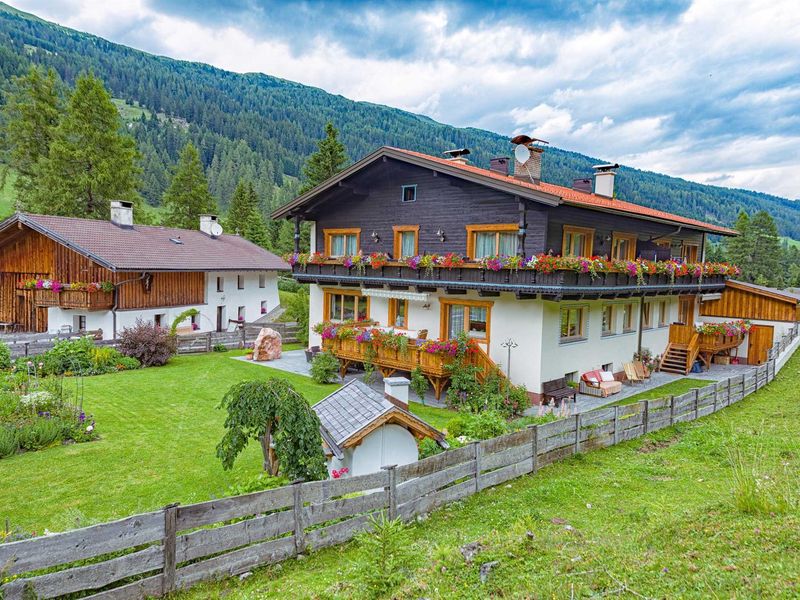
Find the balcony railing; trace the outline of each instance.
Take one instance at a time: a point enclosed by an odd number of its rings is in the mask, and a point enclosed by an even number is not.
[[[107,310],[112,308],[113,304],[113,292],[95,291],[91,292],[83,290],[65,290],[57,292],[47,289],[36,289],[34,298],[35,304],[42,307],[58,307],[68,309],[101,310]]]
[[[328,261],[318,264],[296,264],[292,267],[293,275],[298,281],[334,285],[358,284],[365,286],[415,287],[423,290],[446,289],[476,289],[487,295],[496,295],[500,292],[515,292],[518,296],[539,295],[558,298],[575,296],[592,297],[612,297],[622,295],[655,294],[708,293],[724,289],[727,276],[716,274],[697,278],[690,275],[671,276],[664,273],[633,276],[620,272],[607,272],[592,274],[566,270],[547,273],[530,269],[503,269],[495,271],[472,264],[451,268],[438,267],[414,269],[403,263],[391,262],[379,268],[369,266],[348,268],[339,261]]]
[[[342,378],[353,363],[363,363],[368,360],[379,369],[383,377],[391,377],[396,371],[410,372],[419,367],[431,383],[436,398],[439,399],[443,390],[450,378],[450,373],[446,366],[452,364],[454,358],[448,354],[427,352],[416,347],[416,340],[411,340],[406,351],[385,347],[375,348],[375,355],[367,357],[368,343],[361,343],[354,339],[325,339],[322,346],[340,360]],[[478,367],[478,378],[482,381],[495,370],[502,376],[493,360],[481,348],[477,347],[467,355],[467,363]]]

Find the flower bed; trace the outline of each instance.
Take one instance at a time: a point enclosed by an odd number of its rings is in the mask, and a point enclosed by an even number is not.
[[[596,277],[604,273],[619,273],[636,278],[639,284],[643,284],[645,275],[666,275],[671,282],[677,277],[687,276],[697,279],[713,275],[736,276],[742,273],[737,266],[726,263],[687,263],[676,260],[652,261],[643,259],[631,260],[611,260],[601,257],[566,257],[543,254],[527,257],[498,255],[484,257],[475,261],[470,261],[455,253],[417,255],[398,261],[392,261],[383,253],[374,253],[370,256],[356,255],[337,258],[327,258],[320,254],[294,253],[283,257],[291,266],[300,265],[304,267],[310,264],[337,264],[363,271],[368,266],[376,269],[386,266],[405,266],[415,270],[423,269],[430,274],[436,268],[447,269],[470,267],[490,271],[513,270],[530,270],[547,274],[559,271],[569,271]]]
[[[695,327],[697,333],[704,335],[709,335],[729,337],[737,337],[748,333],[752,326],[750,322],[746,320],[735,320],[719,323],[704,323]]]

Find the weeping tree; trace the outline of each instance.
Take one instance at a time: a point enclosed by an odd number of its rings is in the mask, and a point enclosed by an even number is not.
[[[286,380],[273,377],[266,380],[244,381],[234,385],[225,394],[218,408],[228,410],[224,425],[226,432],[215,451],[225,470],[231,469],[237,456],[244,450],[250,441],[257,440],[263,449],[263,469],[272,475],[280,473],[290,479],[320,480],[328,477],[320,432],[320,421],[303,396]]]

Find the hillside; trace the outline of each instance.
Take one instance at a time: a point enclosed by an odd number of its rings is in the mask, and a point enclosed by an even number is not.
[[[511,148],[505,136],[473,128],[455,128],[412,113],[380,105],[354,101],[319,89],[262,74],[237,74],[205,65],[155,56],[47,22],[0,3],[0,77],[5,80],[24,71],[31,62],[54,68],[68,84],[82,71],[92,69],[114,93],[129,132],[136,138],[142,157],[142,195],[152,204],[157,205],[168,182],[168,174],[182,145],[190,138],[201,150],[212,192],[225,208],[239,178],[253,178],[267,209],[290,199],[296,192],[302,163],[313,150],[327,120],[332,120],[339,129],[351,159],[358,159],[381,145],[392,145],[436,154],[453,147],[470,147],[475,164],[486,166],[491,155],[508,155]],[[649,172],[623,167],[618,178],[619,196],[640,203],[730,226],[739,210],[766,209],[774,215],[782,234],[800,240],[800,203],[766,194],[704,185]],[[545,156],[544,179],[569,186],[573,178],[591,173],[590,166],[615,157],[591,157],[551,147]]]

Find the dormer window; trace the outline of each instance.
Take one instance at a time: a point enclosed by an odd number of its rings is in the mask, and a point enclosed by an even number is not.
[[[403,203],[410,202],[415,202],[416,198],[417,184],[411,185],[403,185],[401,189],[402,189],[402,193],[401,197]]]

